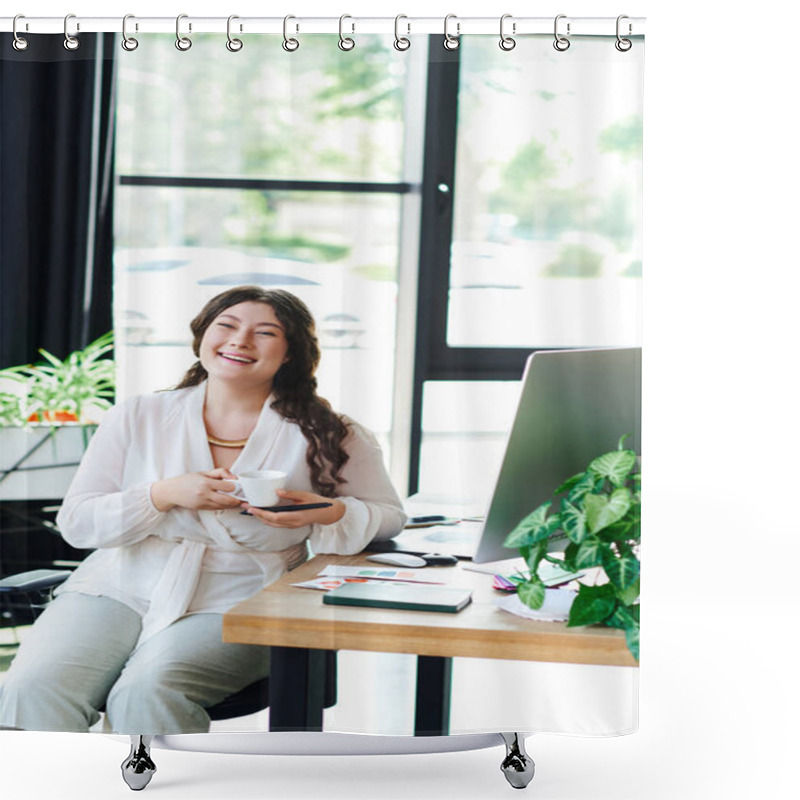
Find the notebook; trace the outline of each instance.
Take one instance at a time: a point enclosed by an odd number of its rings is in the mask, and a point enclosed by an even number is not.
[[[452,587],[413,585],[387,582],[385,583],[354,583],[346,584],[325,594],[322,601],[326,604],[339,605],[347,605],[455,613],[462,609],[471,602],[472,590]]]

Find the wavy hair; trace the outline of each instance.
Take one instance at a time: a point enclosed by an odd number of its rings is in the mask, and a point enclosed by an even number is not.
[[[288,361],[282,365],[273,378],[273,408],[284,418],[298,425],[308,442],[306,457],[314,490],[324,496],[333,496],[338,485],[345,482],[340,472],[350,457],[341,445],[349,431],[347,423],[331,407],[328,401],[317,395],[317,381],[315,374],[321,355],[313,316],[303,301],[289,292],[278,289],[267,289],[257,286],[239,286],[224,292],[211,299],[191,322],[194,354],[199,357],[200,344],[206,331],[216,317],[228,308],[243,302],[259,302],[270,306],[283,326],[288,345]],[[186,373],[175,389],[179,389],[198,385],[207,379],[207,373],[199,359]]]

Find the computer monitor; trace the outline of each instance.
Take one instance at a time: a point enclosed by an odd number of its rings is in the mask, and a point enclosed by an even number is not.
[[[584,470],[590,461],[602,453],[615,449],[621,436],[627,433],[626,447],[641,455],[641,348],[606,348],[598,349],[539,351],[529,356],[522,380],[522,389],[515,417],[480,539],[473,560],[479,563],[515,557],[518,551],[502,546],[505,538],[521,520],[542,503],[569,477]]]

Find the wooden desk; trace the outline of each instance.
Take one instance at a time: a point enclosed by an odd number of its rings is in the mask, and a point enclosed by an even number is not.
[[[225,614],[223,626],[224,641],[272,646],[270,729],[274,730],[321,729],[321,704],[315,695],[306,708],[297,698],[304,692],[319,695],[318,687],[324,683],[317,672],[322,662],[318,654],[325,650],[355,650],[414,654],[418,655],[417,734],[446,734],[449,709],[450,659],[455,656],[619,666],[636,666],[621,631],[601,627],[569,628],[563,623],[541,622],[522,619],[497,609],[493,603],[499,594],[491,588],[492,578],[487,574],[464,570],[461,566],[426,568],[423,574],[440,576],[443,583],[472,588],[473,602],[457,614],[324,605],[321,592],[290,586],[316,577],[326,564],[357,566],[368,564],[361,553],[355,556],[317,556]],[[288,690],[283,681],[292,681],[293,688]]]

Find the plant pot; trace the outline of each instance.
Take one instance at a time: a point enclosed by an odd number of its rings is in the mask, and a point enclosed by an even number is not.
[[[30,500],[62,498],[70,484],[88,443],[97,426],[93,424],[68,423],[64,424],[32,424],[27,427],[0,427],[0,500]]]

